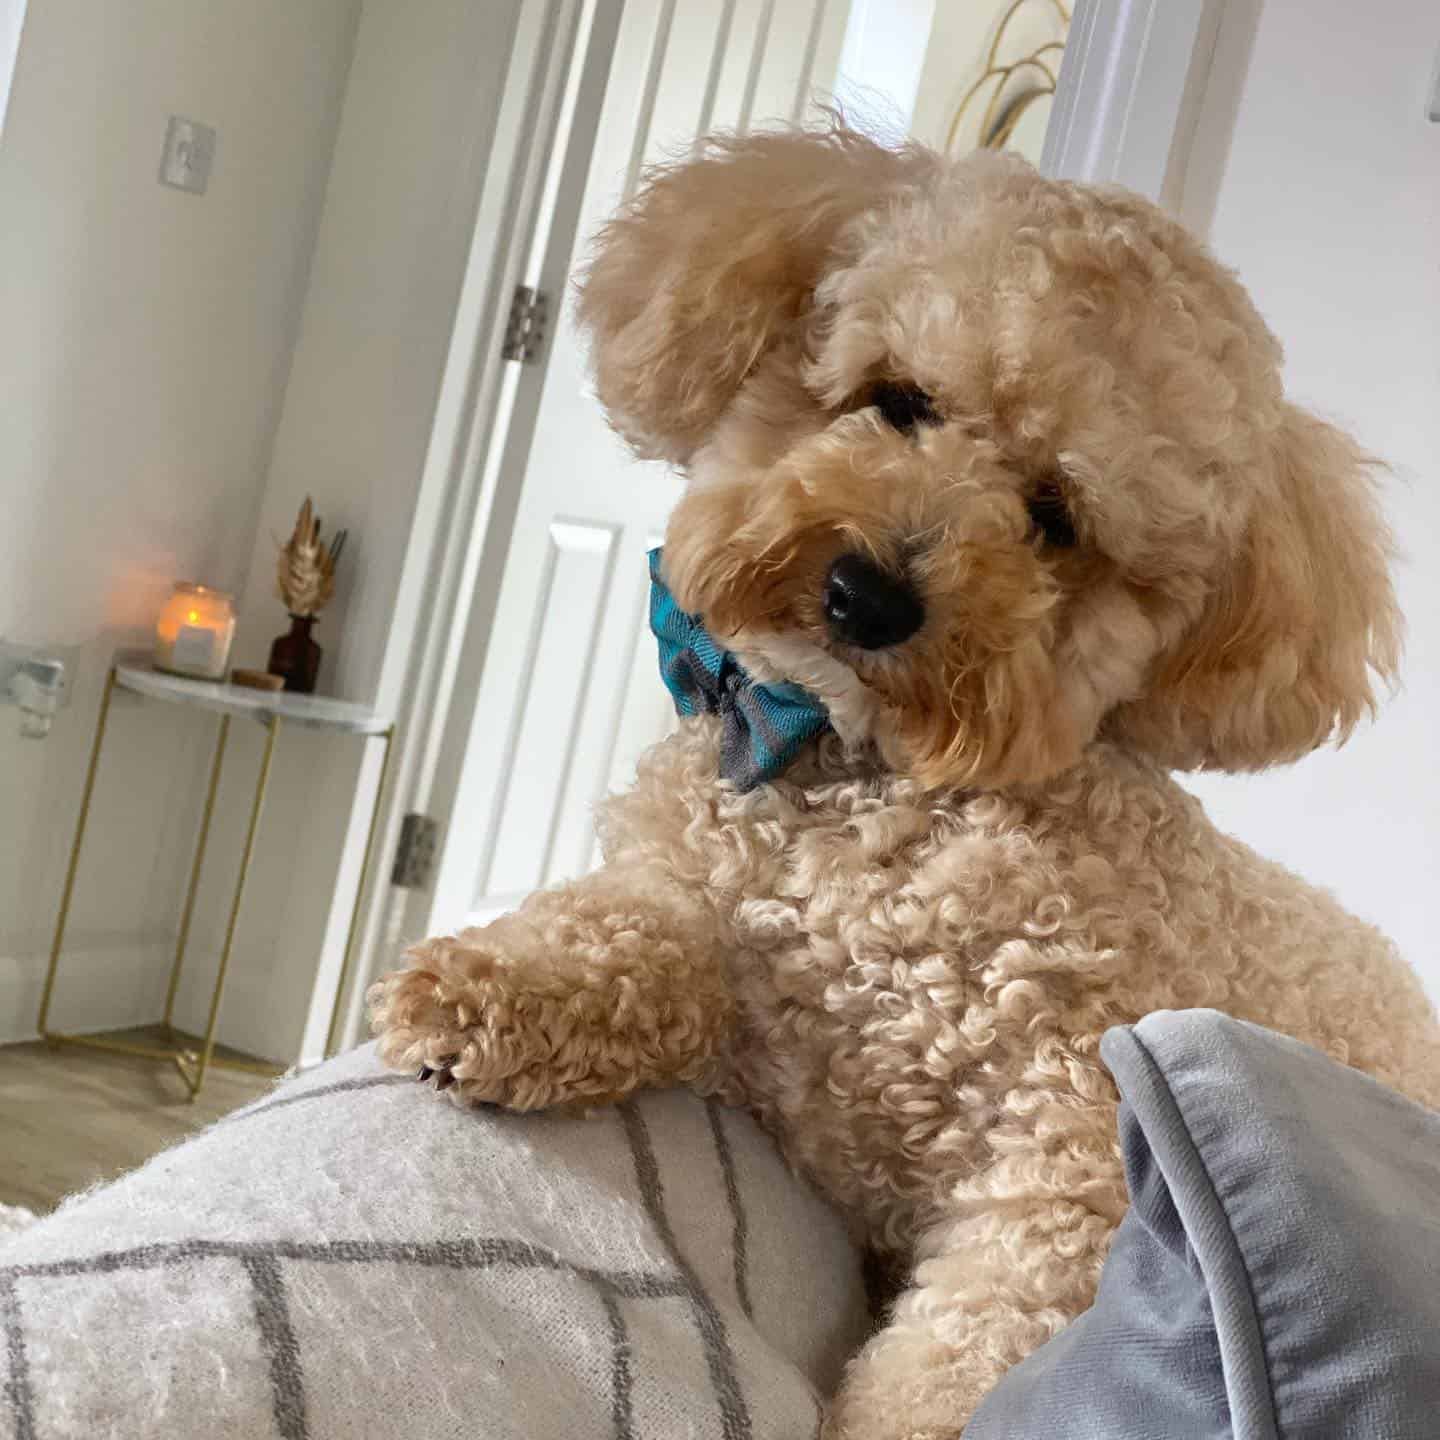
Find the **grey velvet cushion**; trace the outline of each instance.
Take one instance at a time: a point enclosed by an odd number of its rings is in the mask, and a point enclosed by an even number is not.
[[[1133,1206],[1117,1234],[1093,1308],[1001,1381],[965,1433],[968,1440],[1220,1440],[1431,1440],[1440,1435],[1440,1117],[1297,1042],[1210,1011],[1161,1012],[1105,1035],[1101,1051],[1122,1092],[1121,1136]]]

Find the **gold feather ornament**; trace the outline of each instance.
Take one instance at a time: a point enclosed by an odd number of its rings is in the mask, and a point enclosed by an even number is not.
[[[307,496],[299,512],[294,532],[286,543],[280,546],[277,562],[277,586],[279,595],[292,615],[313,618],[333,596],[335,565],[345,532],[339,532],[328,551],[321,543],[321,520],[314,512],[312,500]]]
[[[311,498],[307,496],[300,510],[292,536],[278,548],[276,576],[278,594],[292,617],[292,632],[277,639],[271,649],[268,672],[283,678],[284,689],[300,693],[312,693],[315,687],[323,651],[309,633],[319,612],[333,598],[335,569],[349,532],[339,529],[326,546],[322,541],[320,517],[316,514]]]

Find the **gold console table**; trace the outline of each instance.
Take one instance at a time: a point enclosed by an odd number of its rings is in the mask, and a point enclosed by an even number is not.
[[[211,1065],[275,1073],[278,1067],[214,1055],[215,1035],[222,996],[277,741],[283,725],[384,740],[384,751],[341,969],[336,984],[325,1054],[335,1051],[342,1003],[351,968],[361,908],[390,759],[395,727],[387,717],[365,706],[328,698],[258,690],[179,677],[155,670],[148,654],[118,654],[108,674],[91,751],[42,996],[37,1029],[51,1045],[78,1045],[172,1063],[178,1070],[193,1102]],[[175,1044],[148,1046],[102,1035],[68,1033],[49,1029],[50,1008],[110,704],[117,687],[149,699],[216,712],[220,717],[208,786],[160,1027],[167,1039],[176,1039],[172,1020],[231,721],[236,716],[257,720],[267,730],[204,1034],[198,1051]]]

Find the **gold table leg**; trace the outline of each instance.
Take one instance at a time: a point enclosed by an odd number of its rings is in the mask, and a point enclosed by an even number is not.
[[[103,1034],[61,1034],[54,1038],[63,1045],[85,1048],[149,1060],[174,1063],[183,1075],[189,1062],[184,1057],[195,1052],[178,1051],[173,1044],[148,1045],[128,1040],[119,1040]],[[270,1062],[238,1059],[218,1056],[210,1060],[213,1066],[274,1077],[282,1073],[284,1068]]]
[[[197,1098],[210,1065],[273,1074],[281,1069],[269,1063],[227,1059],[213,1055],[220,1005],[267,791],[280,724],[278,714],[270,717],[248,825],[205,1030],[199,1051],[149,1046],[103,1037],[53,1031],[47,1028],[54,989],[111,701],[118,677],[112,665],[107,677],[84,784],[43,990],[37,1028],[49,1044],[75,1045],[154,1060],[170,1060],[178,1071],[192,1101]],[[223,715],[218,730],[208,787],[168,984],[162,1030],[173,1035],[173,1018],[229,733],[230,715]],[[385,746],[326,1042],[326,1057],[334,1052],[338,1039],[343,1003],[353,964],[361,914],[392,756],[395,727],[379,732]]]
[[[233,896],[220,961],[216,976],[201,1052],[191,1063],[188,1056],[176,1056],[176,1065],[185,1081],[192,1101],[197,1097],[211,1061],[221,998],[232,951],[239,913],[247,881],[267,789],[275,745],[280,728],[280,717],[274,714],[270,720],[255,791],[239,871]],[[193,1063],[193,1073],[187,1066]]]
[[[335,1053],[342,1010],[351,969],[362,907],[391,758],[394,725],[383,732],[384,748],[381,771],[377,783],[370,822],[340,973],[337,979],[324,1055],[327,1059]]]
[[[53,1038],[48,1029],[48,1020],[58,963],[62,948],[84,834],[86,828],[101,748],[116,680],[116,673],[113,665],[108,672],[84,784],[80,810],[67,869],[42,995],[37,1027],[42,1037],[50,1042]]]
[[[224,714],[220,721],[208,788],[181,921],[176,950],[169,981],[161,1026],[167,1032],[171,1032],[175,1000],[186,951],[193,913],[228,737],[231,716]]]

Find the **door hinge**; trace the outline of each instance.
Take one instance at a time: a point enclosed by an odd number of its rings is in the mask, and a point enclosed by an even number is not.
[[[516,287],[510,308],[502,351],[502,358],[531,364],[538,358],[545,339],[549,303],[548,296],[542,291],[522,285]]]
[[[439,826],[437,821],[425,815],[412,812],[404,816],[391,875],[391,883],[399,888],[426,889],[431,881],[437,844]]]

